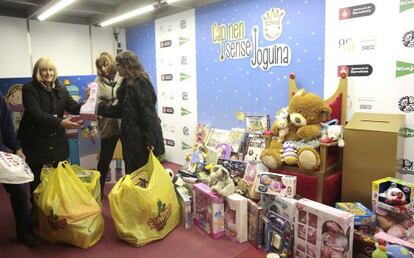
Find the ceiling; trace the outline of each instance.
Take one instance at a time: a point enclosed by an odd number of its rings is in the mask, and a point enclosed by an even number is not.
[[[157,0],[79,0],[47,19],[49,21],[78,24],[95,25],[104,20],[140,7],[157,2]],[[28,19],[35,19],[42,11],[59,1],[55,0],[0,0],[0,16],[6,16],[23,18]],[[120,28],[124,28],[148,22],[153,20],[159,18],[177,13],[193,8],[209,4],[220,1],[221,0],[181,0],[170,5],[166,5],[158,8],[151,12],[129,20],[112,25]]]

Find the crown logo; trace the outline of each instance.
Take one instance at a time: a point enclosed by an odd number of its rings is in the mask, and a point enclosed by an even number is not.
[[[262,15],[263,26],[264,30],[263,29],[264,36],[267,40],[272,41],[276,39],[281,35],[282,31],[282,20],[285,15],[285,11],[283,9],[277,8],[271,8]]]

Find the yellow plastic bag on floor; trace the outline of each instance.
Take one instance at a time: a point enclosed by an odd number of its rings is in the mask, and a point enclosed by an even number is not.
[[[82,248],[87,248],[95,244],[102,236],[104,229],[104,222],[101,207],[78,177],[70,165],[66,162],[60,162],[58,166],[55,170],[47,169],[41,172],[44,173],[41,184],[35,191],[35,203],[38,208],[38,220],[39,224],[38,233],[41,238],[51,243],[60,242],[64,242]]]
[[[125,176],[119,180],[108,195],[111,213],[114,221],[119,238],[132,245],[137,246],[141,246],[155,240],[162,239],[180,223],[179,205],[171,178],[156,158],[151,151],[147,164],[131,174]]]

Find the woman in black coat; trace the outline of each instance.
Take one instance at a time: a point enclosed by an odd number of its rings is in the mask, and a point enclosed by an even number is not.
[[[23,151],[26,156],[26,160],[34,175],[34,181],[30,183],[31,194],[40,183],[40,172],[44,166],[51,166],[56,167],[59,161],[66,160],[69,154],[69,147],[65,129],[81,128],[78,122],[70,121],[70,118],[63,119],[63,114],[65,110],[71,114],[79,114],[81,103],[77,103],[69,94],[65,86],[61,84],[57,81],[57,72],[56,67],[51,59],[47,58],[40,58],[35,64],[32,77],[32,81],[24,86],[22,91],[23,99],[23,105],[25,110],[18,131],[18,138],[22,145]]]
[[[149,151],[153,149],[155,156],[163,155],[165,151],[161,125],[161,121],[158,116],[155,107],[157,99],[153,86],[149,80],[148,75],[144,70],[137,57],[132,51],[124,51],[116,57],[118,72],[124,79],[116,94],[118,101],[116,105],[107,105],[100,103],[98,107],[98,114],[105,117],[121,118],[121,128],[120,135],[124,160],[127,174],[131,173],[147,163]]]

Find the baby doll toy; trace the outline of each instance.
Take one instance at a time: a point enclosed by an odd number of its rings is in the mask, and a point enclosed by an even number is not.
[[[327,221],[323,227],[322,241],[321,252],[321,258],[341,257],[345,257],[349,247],[348,238],[344,233],[344,232],[340,225],[333,221]]]

